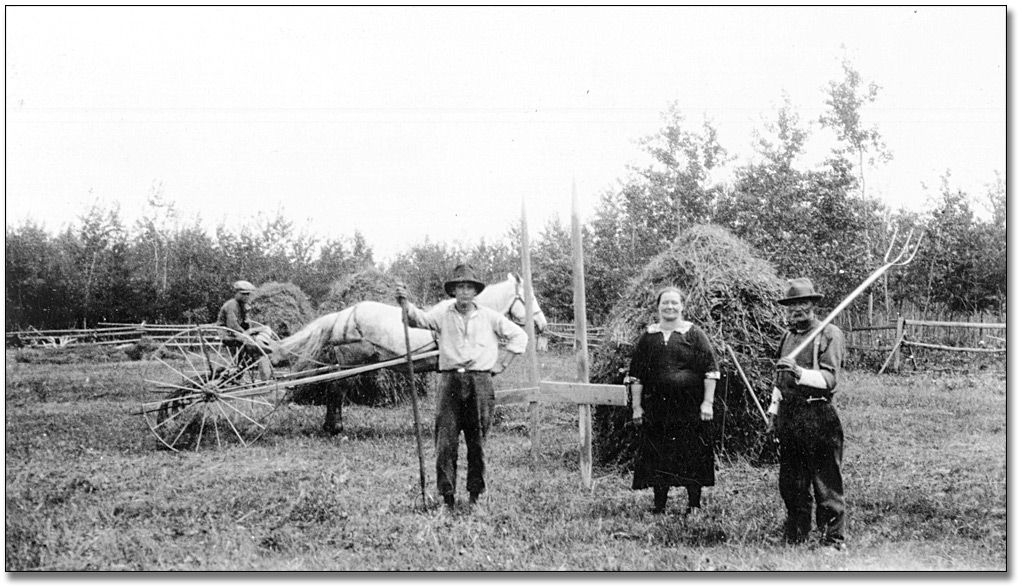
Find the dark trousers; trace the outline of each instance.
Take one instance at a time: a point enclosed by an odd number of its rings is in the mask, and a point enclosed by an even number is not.
[[[252,364],[256,364],[257,368],[257,372],[260,380],[267,380],[271,377],[269,360],[268,357],[252,346],[236,339],[222,339],[221,344],[232,356],[236,357],[237,365],[243,369],[248,369]]]
[[[465,372],[446,371],[441,373],[437,402],[435,428],[435,444],[437,455],[436,467],[438,492],[443,496],[454,495],[456,481],[460,434],[464,432],[467,454],[467,490],[474,494],[482,493],[485,489],[484,445],[492,420],[494,396],[490,372],[469,371]]]
[[[835,408],[828,402],[806,403],[804,399],[786,400],[782,402],[778,418],[778,436],[780,440],[780,458],[779,489],[786,508],[785,537],[788,542],[801,542],[807,539],[811,531],[813,500],[816,506],[816,527],[822,532],[824,543],[842,542],[845,538],[845,506],[841,468],[844,439],[842,426]]]

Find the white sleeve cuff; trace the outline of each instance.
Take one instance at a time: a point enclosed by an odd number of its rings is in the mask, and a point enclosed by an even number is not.
[[[772,390],[772,397],[770,406],[768,408],[767,413],[774,415],[777,415],[779,408],[779,404],[781,400],[781,393],[778,388],[774,387]]]
[[[704,377],[705,380],[719,380],[721,376],[719,371],[715,371],[713,372],[707,372]]]
[[[821,389],[827,389],[827,383],[820,371],[802,368],[802,373],[798,381],[799,385]]]

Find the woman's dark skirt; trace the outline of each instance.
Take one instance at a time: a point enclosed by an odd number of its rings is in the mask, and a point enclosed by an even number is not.
[[[639,446],[635,465],[632,489],[638,490],[656,486],[714,486],[715,480],[713,447],[710,438],[712,423],[699,420],[670,422],[646,422],[641,426]]]

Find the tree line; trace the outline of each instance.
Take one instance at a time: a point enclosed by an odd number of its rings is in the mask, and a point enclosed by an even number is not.
[[[860,111],[875,99],[881,88],[865,81],[846,59],[842,78],[824,86],[826,112],[815,121],[802,121],[787,97],[753,137],[756,155],[752,162],[729,169],[734,159],[719,141],[712,119],[692,125],[672,103],[663,114],[663,126],[656,134],[639,139],[648,157],[646,163],[628,167],[617,185],[604,190],[591,221],[583,227],[589,322],[601,325],[637,270],[692,224],[715,223],[746,240],[785,277],[810,276],[822,291],[840,300],[880,264],[896,230],[903,238],[911,227],[926,229],[917,261],[874,286],[857,304],[890,314],[912,308],[927,314],[1005,313],[1007,296],[1006,182],[996,173],[984,194],[969,194],[954,188],[947,173],[939,186],[925,186],[932,204],[927,211],[892,210],[867,188],[868,173],[891,159],[878,128],[864,125]],[[144,217],[126,226],[117,209],[92,205],[71,225],[52,235],[31,219],[5,229],[5,328],[85,328],[101,322],[211,322],[234,280],[292,282],[301,288],[317,308],[339,282],[370,269],[406,282],[413,297],[422,304],[438,301],[448,273],[457,262],[472,262],[490,283],[520,269],[519,228],[511,221],[505,234],[471,243],[423,240],[386,263],[375,261],[372,245],[360,234],[322,239],[305,231],[280,214],[258,214],[238,230],[219,225],[211,236],[196,219],[183,220],[159,184],[153,185]],[[569,226],[557,217],[548,219],[531,245],[535,293],[550,320],[568,322],[573,320]],[[833,149],[823,160],[800,165],[813,132],[833,133]]]

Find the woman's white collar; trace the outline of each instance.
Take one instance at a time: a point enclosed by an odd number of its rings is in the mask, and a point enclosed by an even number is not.
[[[678,324],[671,332],[678,332],[682,334],[686,333],[690,329],[693,324],[692,322],[681,320]],[[651,333],[664,332],[659,323],[652,323],[647,328],[647,333]]]

